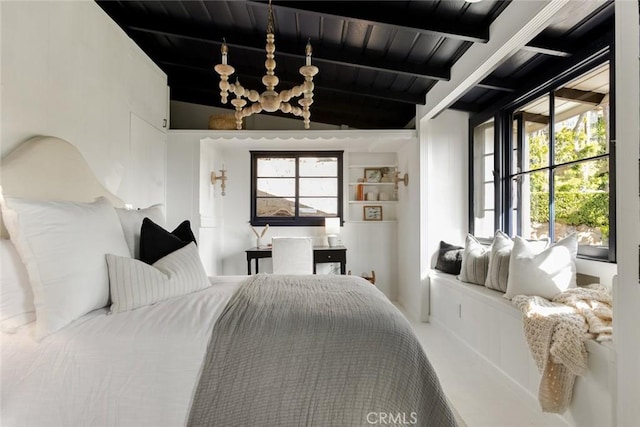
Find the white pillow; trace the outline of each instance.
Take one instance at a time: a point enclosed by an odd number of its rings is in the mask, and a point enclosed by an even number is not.
[[[106,259],[108,265],[112,303],[111,308],[112,314],[131,310],[167,299],[196,291],[210,286],[195,243],[192,242],[186,246],[173,252],[150,265],[135,259],[107,254]]]
[[[473,236],[469,234],[466,238],[465,243],[465,247],[462,256],[462,262],[460,275],[458,277],[460,281],[481,285],[485,285],[491,248],[485,246],[481,243]]]
[[[507,289],[505,298],[510,299],[517,295],[541,296],[550,300],[557,294],[570,288],[576,288],[576,269],[575,262],[578,247],[576,234],[571,234],[539,253],[535,253],[535,246],[518,236],[515,239],[510,261]]]
[[[513,240],[506,234],[499,230],[497,230],[494,237],[490,252],[487,276],[485,286],[488,288],[500,291],[504,293],[507,290],[510,259],[513,246]],[[528,241],[530,249],[536,254],[539,253],[548,247],[549,239],[541,239],[543,240]]]
[[[140,238],[142,222],[146,216],[155,223],[165,227],[165,222],[164,215],[162,211],[162,204],[156,204],[144,209],[124,209],[118,208],[116,209],[125,237],[128,246],[130,251],[131,257],[138,259],[140,258]]]
[[[14,333],[19,327],[32,322],[36,319],[32,292],[27,272],[25,267],[21,260],[19,255],[11,241],[3,238],[0,242],[0,316],[1,330],[4,332]]]
[[[40,340],[90,311],[106,306],[109,298],[108,272],[104,257],[107,252],[127,256],[129,252],[119,220],[114,208],[108,200],[101,198],[92,203],[57,201],[39,201],[8,197],[0,198],[3,217],[12,240],[26,267],[33,292],[36,311],[36,339]]]

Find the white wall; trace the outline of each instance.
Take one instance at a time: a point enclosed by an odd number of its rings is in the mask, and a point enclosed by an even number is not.
[[[638,2],[632,1],[615,1],[616,23],[615,35],[616,51],[615,65],[616,79],[616,161],[617,195],[616,199],[617,215],[617,234],[618,285],[614,293],[614,341],[617,353],[617,414],[616,425],[621,426],[637,425],[640,418],[640,339],[640,291],[639,262],[640,230],[639,172],[638,168],[640,132],[639,122],[640,114],[640,70],[638,59],[640,55],[638,41],[640,37],[638,22],[639,15]]]
[[[207,132],[186,131],[171,134],[167,143],[167,217],[167,228],[172,229],[186,219],[190,220],[192,229],[197,237],[200,255],[208,275],[217,275],[222,274],[222,263],[218,256],[221,246],[220,240],[221,236],[220,225],[221,221],[222,199],[219,183],[215,188],[210,184],[210,172],[214,170],[218,176],[223,163],[220,151],[210,144],[201,144],[200,140],[208,136]]]
[[[192,131],[170,130],[169,134],[168,221],[172,226],[187,218],[199,226],[201,257],[206,249],[210,254],[208,274],[234,275],[247,273],[245,249],[255,246],[255,236],[249,227],[250,191],[250,150],[345,150],[345,169],[351,152],[391,152],[404,149],[406,145],[417,144],[414,131],[339,131],[326,133],[310,131],[295,132],[279,131],[270,133],[245,131],[240,132]],[[376,284],[390,299],[395,300],[398,286],[398,222],[375,223],[346,222],[339,237],[347,248],[347,267],[354,275],[376,270]],[[323,227],[270,227],[266,236],[267,240],[275,236],[312,236],[318,245],[327,245]],[[212,167],[219,169],[224,161],[228,173],[226,196],[221,197],[219,183],[213,189],[207,176]],[[271,271],[270,259],[260,261],[260,271]],[[208,212],[214,212],[209,224],[202,222],[202,216]],[[407,194],[401,183],[400,198]],[[415,232],[407,238],[417,241]],[[409,268],[418,269],[418,264],[414,263]],[[202,171],[196,171],[197,165],[201,165]],[[213,190],[212,197],[207,196]]]
[[[413,233],[420,233],[420,240],[417,244],[419,257],[416,261],[419,266],[418,276],[407,281],[400,281],[399,300],[413,318],[427,320],[429,303],[428,282],[428,273],[432,266],[433,254],[438,250],[440,240],[450,243],[463,245],[465,236],[468,231],[467,221],[468,203],[467,199],[468,189],[467,181],[468,171],[468,114],[448,109],[433,120],[420,120],[418,132],[420,142],[417,152],[410,153],[413,159],[420,162],[419,174],[420,178],[420,187],[412,197],[419,203],[419,212],[412,212],[411,224],[416,224]]]
[[[164,201],[165,193],[166,134],[162,127],[167,111],[167,93],[166,76],[93,1],[67,2],[1,2],[1,112],[1,148],[3,156],[29,138],[38,135],[51,135],[67,140],[79,149],[100,181],[111,191],[130,204],[141,206]]]
[[[420,298],[414,297],[419,294],[421,279],[421,255],[420,244],[421,226],[420,222],[421,194],[421,187],[425,184],[420,178],[420,146],[417,140],[406,145],[398,151],[398,166],[401,173],[407,172],[409,176],[409,184],[406,188],[402,183],[399,187],[398,194],[399,203],[397,207],[398,229],[398,244],[397,248],[398,266],[398,299],[414,319],[419,318]]]

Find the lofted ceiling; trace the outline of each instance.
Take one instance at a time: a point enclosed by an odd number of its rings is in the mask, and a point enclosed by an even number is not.
[[[475,43],[487,43],[491,35],[490,26],[511,1],[488,0],[472,3],[462,0],[384,1],[275,1],[273,5],[275,22],[276,74],[280,79],[280,90],[302,83],[298,70],[304,63],[304,50],[308,38],[313,46],[313,63],[321,70],[315,78],[314,102],[311,108],[311,121],[364,129],[392,129],[412,127],[417,104],[424,104],[425,98],[437,82],[450,79],[452,65]],[[218,84],[219,78],[212,67],[220,61],[220,47],[224,37],[229,47],[229,63],[237,70],[230,80],[237,76],[245,87],[262,91],[261,77],[265,72],[265,40],[268,6],[267,1],[164,1],[129,0],[125,1],[96,1],[106,12],[150,57],[168,76],[171,99],[216,107],[233,108],[220,102]],[[487,77],[460,97],[451,108],[474,112],[481,111],[526,86],[533,76],[539,76],[586,47],[610,37],[613,30],[613,0],[572,0],[548,25],[542,33],[500,65]]]

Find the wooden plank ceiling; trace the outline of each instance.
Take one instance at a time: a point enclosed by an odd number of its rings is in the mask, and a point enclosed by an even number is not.
[[[281,79],[278,88],[283,89],[302,83],[298,70],[304,63],[304,48],[309,38],[313,46],[313,63],[321,70],[315,78],[314,102],[311,108],[311,121],[364,129],[387,129],[412,127],[416,104],[423,104],[430,89],[440,80],[449,80],[452,65],[475,43],[486,43],[490,36],[490,25],[511,2],[490,0],[473,3],[461,0],[409,1],[275,1],[273,5],[275,23],[276,75]],[[245,87],[262,91],[261,78],[264,74],[265,40],[268,6],[267,1],[130,1],[111,1],[96,1],[105,11],[168,75],[171,99],[210,106],[231,108],[229,104],[221,105],[218,87],[219,76],[212,69],[220,60],[220,47],[224,37],[229,47],[229,62],[236,70],[230,81],[238,77]],[[570,56],[586,44],[594,42],[613,29],[613,13],[612,0],[589,1],[575,0],[540,35],[462,97],[453,107],[473,112],[480,111],[526,83],[527,78]]]

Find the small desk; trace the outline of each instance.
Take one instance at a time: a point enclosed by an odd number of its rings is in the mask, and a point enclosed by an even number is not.
[[[346,274],[346,247],[342,246],[328,247],[330,246],[314,246],[313,251],[313,258],[314,262],[313,273],[316,274],[316,264],[321,263],[340,263],[340,271],[342,275]],[[255,259],[255,272],[259,273],[259,259],[272,257],[272,247],[260,248],[254,247],[246,250],[247,266],[247,273],[251,276],[251,261]]]

